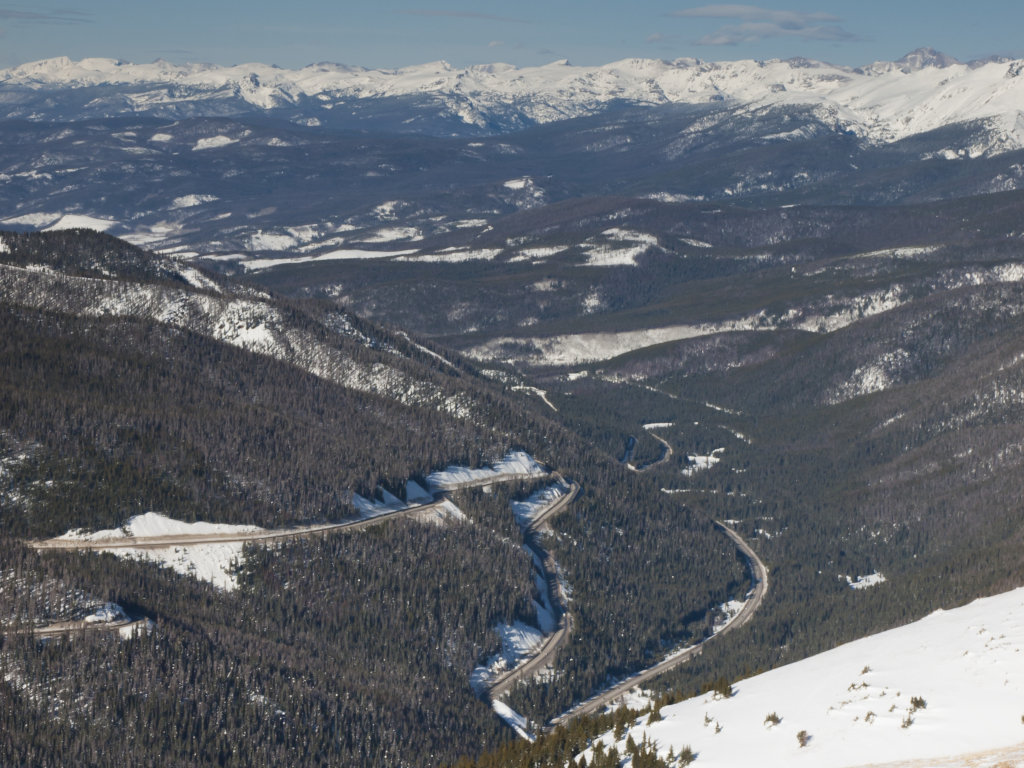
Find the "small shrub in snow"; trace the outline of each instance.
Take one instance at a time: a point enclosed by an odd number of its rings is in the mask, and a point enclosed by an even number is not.
[[[732,686],[725,677],[719,677],[714,683],[712,688],[715,698],[730,698],[735,694]]]
[[[811,739],[811,737],[806,730],[802,730],[798,732],[797,737],[800,747],[802,748],[807,746]]]
[[[673,756],[670,751],[670,757],[669,764],[674,766],[678,765],[681,768],[689,765],[694,762],[696,756],[690,747],[686,745],[677,756]]]
[[[922,697],[918,696],[911,697],[911,712],[918,710],[927,708],[927,703]]]
[[[774,712],[772,712],[766,716],[764,721],[764,725],[768,727],[772,727],[779,724],[781,722],[781,718]]]

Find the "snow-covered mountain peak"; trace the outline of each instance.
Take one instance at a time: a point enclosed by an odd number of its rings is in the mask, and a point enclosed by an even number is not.
[[[575,66],[564,60],[542,66],[521,68],[501,63],[456,68],[444,60],[392,70],[374,70],[320,62],[294,71],[257,63],[223,67],[205,64],[176,65],[163,61],[140,65],[109,59],[50,59],[0,71],[0,87],[43,92],[103,86],[123,88],[133,111],[140,112],[189,103],[194,114],[203,114],[204,100],[216,99],[215,114],[224,114],[226,100],[236,99],[236,110],[300,109],[299,121],[314,124],[330,109],[355,99],[364,107],[370,99],[414,96],[431,100],[442,115],[458,117],[464,124],[495,130],[594,114],[614,103],[654,106],[666,104],[807,107],[830,116],[829,123],[874,142],[887,142],[958,123],[992,120],[1001,136],[981,143],[1003,151],[1020,147],[1015,138],[1019,105],[1024,104],[1024,62],[999,59],[967,64],[925,47],[892,62],[880,62],[859,70],[806,59],[706,62],[696,59],[627,59],[599,66]],[[106,96],[101,101],[106,114],[124,110],[123,102]],[[49,113],[36,109],[34,120]]]
[[[904,72],[918,71],[927,67],[933,67],[941,69],[960,64],[957,59],[946,54],[929,47],[922,47],[910,52],[895,62]]]

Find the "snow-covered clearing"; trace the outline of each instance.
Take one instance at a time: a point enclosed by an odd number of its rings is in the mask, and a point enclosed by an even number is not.
[[[549,407],[557,413],[558,409],[547,396],[548,392],[532,386],[520,385],[512,387],[512,390],[528,392],[537,396]]]
[[[30,213],[4,219],[0,223],[6,225],[34,227],[43,231],[54,231],[81,228],[85,228],[103,232],[121,224],[117,220],[103,219],[80,214],[38,213]]]
[[[422,233],[416,227],[398,227],[386,228],[378,230],[361,238],[362,242],[369,243],[384,243],[398,241],[418,241],[423,239]]]
[[[715,622],[713,628],[713,633],[718,633],[732,622],[740,613],[745,605],[745,601],[731,600],[718,606],[722,615],[720,619]]]
[[[471,676],[471,684],[477,693],[482,693],[503,673],[516,667],[535,653],[544,642],[544,636],[538,628],[517,621],[510,625],[500,623],[493,628],[501,641],[501,652],[487,660],[483,666],[475,668]]]
[[[483,249],[473,250],[453,248],[432,253],[424,253],[416,256],[404,255],[399,256],[396,260],[403,261],[429,263],[461,263],[471,261],[491,261],[502,252],[501,249]]]
[[[259,258],[242,261],[241,266],[247,271],[257,271],[283,265],[337,260],[370,259],[392,258],[398,256],[405,256],[416,253],[416,250],[389,251],[377,251],[354,249],[343,249],[322,254],[306,256],[297,256],[278,258]]]
[[[840,578],[844,578],[852,589],[865,589],[873,587],[883,583],[887,580],[883,573],[874,572],[873,573],[861,576],[854,577],[846,576],[840,576]]]
[[[724,452],[725,448],[719,448],[714,450],[711,454],[706,456],[696,455],[687,455],[688,466],[682,469],[682,474],[686,476],[691,476],[701,471],[709,469],[719,463],[721,459],[720,455]]]
[[[531,261],[540,261],[568,250],[568,246],[548,246],[546,247],[540,247],[524,248],[519,250],[517,254],[509,259],[510,262]]]
[[[293,235],[289,233],[275,232],[267,232],[260,230],[249,236],[248,241],[248,250],[255,251],[284,251],[295,247],[299,244],[299,240]]]
[[[529,723],[526,718],[499,700],[493,700],[491,703],[493,709],[497,715],[511,727],[520,737],[532,742],[537,739],[528,730]]]
[[[205,203],[213,202],[219,200],[218,196],[210,194],[191,194],[177,197],[171,202],[170,209],[182,209],[200,206]]]
[[[239,140],[223,135],[199,139],[193,147],[193,151],[199,151],[224,147],[235,143]]]
[[[368,499],[353,492],[351,502],[362,519],[370,519],[415,507],[422,504],[429,504],[434,498],[414,481],[408,480],[406,486],[408,502],[403,501],[380,486],[375,498]],[[418,517],[421,521],[428,521],[441,525],[450,520],[464,521],[468,518],[455,504],[448,500],[444,500],[434,508]]]
[[[568,485],[563,482],[559,482],[537,491],[524,501],[512,501],[511,507],[513,515],[520,528],[525,528],[530,525],[536,517],[553,503],[567,494],[570,490]]]
[[[484,360],[503,359],[503,347],[509,346],[518,350],[526,346],[533,348],[529,354],[517,352],[516,356],[532,364],[545,366],[574,365],[611,359],[635,350],[669,342],[678,341],[727,332],[772,329],[763,324],[763,318],[756,317],[714,324],[682,325],[617,332],[601,332],[526,338],[498,337],[466,351],[474,359]]]
[[[437,491],[471,485],[481,485],[514,477],[534,477],[546,475],[548,470],[524,451],[514,451],[509,453],[501,460],[488,467],[473,469],[449,465],[446,469],[433,472],[427,478],[427,486]]]
[[[795,765],[841,767],[884,764],[909,768],[1021,765],[1024,679],[1019,673],[1024,653],[1024,587],[950,611],[940,611],[912,624],[850,643],[825,653],[733,684],[734,695],[726,699],[710,693],[661,709],[663,720],[627,731],[638,744],[646,733],[662,756],[689,746],[697,756],[695,766],[719,767],[747,765],[786,768]],[[609,746],[615,737],[609,732],[601,738]],[[618,747],[624,753],[625,734]]]
[[[124,547],[124,543],[132,539],[146,539],[227,534],[241,535],[266,530],[257,526],[218,524],[202,522],[188,523],[172,519],[154,512],[133,516],[120,528],[103,530],[90,533],[79,530],[68,531],[57,540],[100,542],[108,541],[120,545],[109,549],[100,547],[97,551],[114,553],[117,557],[148,560],[173,569],[179,573],[207,581],[228,592],[238,586],[233,571],[235,563],[241,562],[244,544],[240,542],[227,542],[192,544],[187,546],[175,545],[164,547]]]
[[[585,244],[584,251],[587,256],[586,266],[637,266],[636,259],[650,248],[659,246],[657,237],[644,233],[614,228],[602,232],[602,239],[591,239]]]

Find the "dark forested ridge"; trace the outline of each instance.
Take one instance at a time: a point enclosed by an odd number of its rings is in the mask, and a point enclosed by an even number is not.
[[[134,514],[155,510],[175,519],[284,526],[352,517],[349,493],[372,494],[378,486],[403,494],[405,481],[453,463],[475,466],[520,447],[584,486],[584,494],[556,519],[552,547],[570,587],[577,630],[559,657],[557,677],[523,688],[531,715],[544,720],[616,675],[645,666],[654,655],[704,633],[713,607],[745,589],[745,569],[707,517],[685,510],[553,420],[549,409],[476,374],[473,364],[322,302],[279,299],[261,290],[205,275],[100,234],[73,231],[35,235],[2,235],[0,331],[0,595],[5,633],[0,641],[0,755],[11,764],[437,765],[502,744],[513,736],[468,685],[471,670],[498,650],[495,624],[536,620],[530,559],[511,538],[499,510],[530,489],[510,489],[494,503],[459,497],[469,519],[440,527],[401,520],[362,531],[249,550],[238,570],[239,589],[229,593],[149,564],[86,553],[36,553],[21,542],[78,528],[116,528]],[[23,630],[80,615],[84,603],[110,600],[156,623],[151,633],[124,640],[115,633],[87,633],[41,642]]]

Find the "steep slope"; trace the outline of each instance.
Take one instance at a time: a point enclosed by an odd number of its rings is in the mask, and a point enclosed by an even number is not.
[[[734,683],[729,697],[711,693],[660,709],[661,721],[653,722],[642,716],[623,735],[606,734],[599,740],[607,752],[614,747],[622,756],[628,755],[627,740],[652,743],[661,757],[691,749],[695,766],[730,766],[754,763],[766,766],[818,765],[841,766],[881,765],[910,768],[927,765],[948,767],[1013,765],[1021,758],[1018,662],[1024,642],[1024,592],[1019,589],[945,612],[938,612],[912,624],[850,643],[800,662]]]

